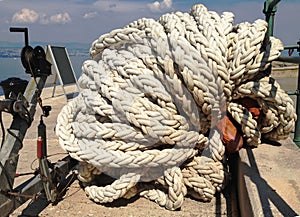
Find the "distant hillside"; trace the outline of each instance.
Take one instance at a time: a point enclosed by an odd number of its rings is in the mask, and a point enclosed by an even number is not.
[[[16,58],[20,57],[20,52],[21,50],[24,46],[24,42],[15,42],[17,43],[12,42],[0,41],[0,58]],[[59,43],[51,43],[51,45],[57,46],[61,46],[66,47],[70,56],[88,56],[89,52],[90,44],[84,43],[79,43],[75,42],[65,43],[57,42]],[[38,45],[43,47],[47,47],[45,46],[50,44],[49,43],[43,42],[33,42],[29,44],[31,45],[30,46],[34,47]]]
[[[43,47],[50,44],[53,45],[59,46],[63,46],[65,47],[75,49],[73,48],[84,49],[89,49],[91,45],[90,43],[86,43],[70,42],[57,42],[53,43],[41,42],[30,42],[30,44],[33,48],[34,47],[38,45],[39,45]],[[0,41],[0,47],[11,48],[21,48],[24,46],[24,42],[16,42]]]
[[[13,43],[15,42],[0,41],[0,47],[10,48],[14,48],[24,46],[24,42],[20,43],[22,42],[17,42]]]

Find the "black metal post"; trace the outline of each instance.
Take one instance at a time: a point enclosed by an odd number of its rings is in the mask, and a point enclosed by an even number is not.
[[[296,93],[297,93],[296,108],[297,120],[295,125],[294,140],[295,144],[299,147],[300,147],[300,104],[299,106],[300,100],[300,62],[297,63],[299,63],[298,72],[298,81]],[[297,50],[299,53],[299,57],[300,55],[300,40],[297,42],[298,46]]]

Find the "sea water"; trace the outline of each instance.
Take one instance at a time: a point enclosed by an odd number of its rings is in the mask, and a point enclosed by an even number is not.
[[[0,58],[0,82],[7,79],[12,77],[16,77],[24,80],[28,80],[29,81],[31,77],[30,74],[25,73],[25,70],[22,65],[21,60],[20,58]],[[88,55],[84,56],[70,56],[70,60],[73,67],[76,78],[78,79],[81,74],[81,69],[82,65],[85,60],[89,59]],[[1,86],[0,89],[0,95],[3,95],[3,90]]]
[[[0,58],[0,82],[9,78],[13,77],[17,77],[24,80],[28,80],[29,81],[31,77],[30,75],[25,73],[25,70],[22,65],[21,60],[20,58]],[[82,55],[77,56],[75,55],[70,56],[70,60],[73,67],[76,78],[78,79],[82,73],[81,68],[84,61],[90,59],[89,55],[87,54],[86,56]],[[298,80],[294,78],[277,78],[276,80],[278,81],[284,90],[292,91],[296,89],[297,83]],[[0,85],[0,95],[3,95],[3,91]]]

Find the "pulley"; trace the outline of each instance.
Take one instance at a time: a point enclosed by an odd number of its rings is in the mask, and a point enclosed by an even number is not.
[[[44,75],[47,76],[51,74],[51,65],[46,59],[45,51],[44,50],[41,46],[37,46],[34,48],[31,47],[28,42],[28,29],[26,28],[21,28],[11,27],[10,30],[12,32],[24,32],[25,40],[25,46],[22,48],[21,53],[21,61],[26,73],[31,74],[31,76],[35,77],[39,77]]]
[[[51,65],[46,59],[46,57],[44,49],[40,46],[36,46],[34,49],[30,46],[24,46],[21,52],[21,60],[22,64],[25,69],[25,72],[30,74],[34,77],[39,77],[43,75],[50,75],[51,73]]]

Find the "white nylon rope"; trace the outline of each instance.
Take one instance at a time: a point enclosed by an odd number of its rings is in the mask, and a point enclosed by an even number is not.
[[[181,207],[186,194],[205,201],[211,200],[216,192],[221,190],[226,183],[227,178],[225,147],[222,142],[222,134],[214,127],[227,111],[240,126],[248,145],[257,146],[260,142],[262,137],[274,139],[284,139],[293,130],[296,117],[292,101],[274,80],[265,71],[273,60],[277,58],[283,48],[279,39],[265,37],[267,26],[264,21],[258,20],[252,24],[244,23],[233,26],[234,14],[226,12],[220,16],[216,13],[208,10],[202,5],[194,5],[189,14],[178,12],[164,15],[157,21],[145,18],[135,21],[124,27],[103,35],[93,42],[90,52],[92,59],[85,62],[82,67],[82,74],[79,80],[82,90],[78,96],[64,107],[58,116],[56,129],[60,145],[74,158],[80,161],[80,166],[78,178],[86,184],[85,190],[90,199],[100,203],[106,203],[122,197],[127,198],[139,194],[171,210],[175,210]],[[263,114],[261,122],[257,122],[245,106],[238,102],[243,98],[251,98],[257,102]],[[101,187],[89,184],[95,176],[104,173],[116,179],[112,184]]]
[[[259,131],[264,134],[262,135],[266,138],[277,140],[285,139],[290,132],[294,129],[294,123],[296,119],[296,116],[292,99],[281,89],[279,84],[271,77],[266,77],[259,80],[259,82],[255,81],[250,81],[246,83],[239,86],[234,94],[233,98],[238,99],[242,97],[250,97],[256,99],[264,114],[264,120],[260,122]]]

